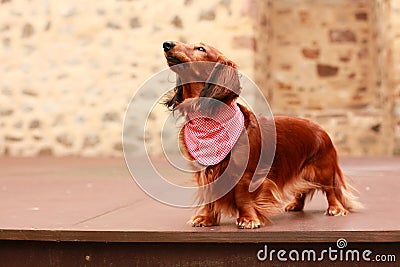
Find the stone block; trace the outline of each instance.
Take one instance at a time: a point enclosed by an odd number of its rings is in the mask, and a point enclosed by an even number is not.
[[[332,29],[330,30],[329,31],[329,38],[331,42],[336,43],[341,43],[356,42],[357,40],[356,35],[353,31],[346,29]]]
[[[335,66],[332,66],[327,64],[317,64],[317,70],[318,76],[323,77],[332,77],[337,75],[339,71],[339,67]]]

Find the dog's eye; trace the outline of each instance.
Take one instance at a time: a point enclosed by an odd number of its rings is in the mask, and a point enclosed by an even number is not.
[[[201,46],[196,48],[197,50],[202,52],[206,52],[205,48]]]

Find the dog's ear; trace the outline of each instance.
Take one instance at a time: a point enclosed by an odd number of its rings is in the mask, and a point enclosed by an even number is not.
[[[218,63],[223,64],[227,66],[231,67],[235,69],[237,69],[237,64],[232,61],[225,56],[223,55],[219,55],[217,61]]]
[[[207,98],[212,98],[220,101],[228,105],[235,99],[239,96],[241,90],[239,76],[237,69],[237,65],[226,57],[222,55],[218,57],[218,61],[212,71],[208,79],[205,83],[204,87],[200,94],[201,100],[200,99],[201,110],[212,109],[214,108],[210,107],[206,107],[217,101],[207,101]]]
[[[176,88],[175,86],[173,93],[162,103],[170,109],[173,110],[178,104],[182,102],[183,98],[183,88],[182,83],[179,77],[177,77],[176,84]]]

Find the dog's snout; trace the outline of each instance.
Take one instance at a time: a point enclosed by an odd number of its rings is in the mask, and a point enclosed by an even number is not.
[[[163,48],[165,52],[167,52],[171,50],[175,45],[175,43],[171,41],[165,41],[163,44]]]

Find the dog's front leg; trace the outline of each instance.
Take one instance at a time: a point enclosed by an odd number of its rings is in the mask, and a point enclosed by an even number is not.
[[[219,213],[214,210],[214,206],[213,203],[209,203],[211,204],[206,204],[204,207],[199,210],[198,214],[193,217],[192,218],[189,222],[190,223],[191,223],[193,227],[207,227],[215,225],[218,225],[220,220],[220,213]]]
[[[251,229],[258,228],[262,225],[263,225],[259,218],[258,217],[256,212],[252,204],[246,205],[245,204],[238,207],[239,212],[239,216],[236,222],[238,228],[245,229]]]
[[[249,186],[249,182],[251,178],[251,176],[245,174],[239,182],[235,189],[235,202],[239,215],[239,216],[236,222],[238,228],[245,229],[250,229],[259,228],[263,224],[258,215],[255,207],[256,203],[255,198],[257,193],[250,193],[248,190]]]

